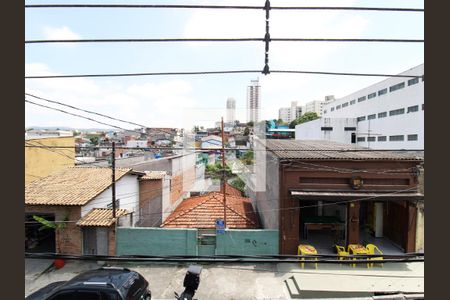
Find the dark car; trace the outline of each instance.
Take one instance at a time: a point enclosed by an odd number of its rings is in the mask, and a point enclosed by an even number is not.
[[[44,287],[25,298],[27,300],[74,300],[78,299],[89,300],[151,300],[151,293],[149,289],[147,280],[140,274],[126,268],[104,267],[99,269],[90,270],[80,274],[68,281],[61,281],[52,283]]]

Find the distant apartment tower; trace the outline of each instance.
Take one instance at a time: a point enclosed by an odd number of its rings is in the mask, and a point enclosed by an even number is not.
[[[280,119],[284,122],[289,123],[296,119],[300,117],[302,113],[302,107],[297,105],[297,101],[292,101],[290,107],[280,108],[279,111],[279,119]]]
[[[231,124],[235,122],[236,118],[235,115],[236,103],[235,99],[230,97],[230,98],[227,99],[226,108],[227,109],[226,114],[226,122]]]
[[[256,123],[260,120],[260,109],[261,105],[260,101],[260,90],[259,79],[255,80],[251,80],[251,84],[247,87],[247,122],[248,122],[252,121]]]

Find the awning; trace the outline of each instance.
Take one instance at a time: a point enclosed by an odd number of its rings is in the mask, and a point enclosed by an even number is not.
[[[377,199],[388,200],[419,200],[424,198],[423,194],[418,192],[412,191],[359,191],[351,192],[329,191],[316,191],[294,190],[290,191],[291,196],[299,199],[310,200],[320,200],[325,201],[329,200],[350,199],[373,200]]]

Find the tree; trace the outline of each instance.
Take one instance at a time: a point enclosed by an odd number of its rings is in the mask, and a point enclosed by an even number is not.
[[[245,183],[241,178],[237,177],[232,180],[231,179],[230,185],[237,189],[243,193],[245,192]]]
[[[93,136],[89,138],[90,142],[94,145],[98,145],[99,141],[99,137],[97,136]]]
[[[247,126],[252,127],[254,126],[254,122],[253,121],[249,121],[248,123],[247,121]]]
[[[296,125],[311,121],[319,118],[319,116],[314,112],[307,112],[300,117],[293,121],[289,124],[289,128],[295,128]]]
[[[253,151],[249,151],[245,153],[240,159],[245,165],[250,165],[254,164],[254,153]]]
[[[246,136],[248,136],[250,132],[249,128],[247,127],[245,127],[243,135]]]

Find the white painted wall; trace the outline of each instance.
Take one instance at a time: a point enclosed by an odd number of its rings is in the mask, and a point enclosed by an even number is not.
[[[357,142],[358,145],[375,149],[387,149],[391,150],[398,149],[424,149],[424,111],[422,107],[424,103],[424,81],[420,78],[418,83],[413,85],[408,86],[408,80],[412,78],[401,78],[396,77],[387,79],[329,103],[324,106],[324,117],[331,118],[357,118],[365,115],[366,120],[358,122],[358,137],[365,137],[366,142]],[[424,74],[424,63],[400,74],[402,75],[418,75],[420,76]],[[373,137],[383,136],[387,136],[387,142],[368,142],[367,138],[369,134]],[[390,87],[401,82],[405,82],[405,87],[392,92],[388,91]],[[390,116],[388,111],[405,108],[405,113],[400,115]],[[404,141],[389,141],[389,136],[404,135]],[[407,135],[418,134],[418,141],[407,141]],[[419,105],[419,110],[416,112],[407,113],[408,107]],[[353,100],[357,100],[354,105],[349,105],[343,108],[342,104]],[[382,118],[378,118],[378,113],[387,112],[388,117]],[[376,114],[376,118],[372,120],[367,120],[367,115]],[[382,95],[378,95],[378,91],[385,89],[387,87],[387,93]],[[368,95],[375,92],[377,96],[368,100]],[[366,96],[366,100],[358,103],[358,98]],[[340,105],[340,109],[335,108]],[[330,111],[333,107],[334,111]]]
[[[120,178],[116,183],[116,197],[119,201],[119,208],[123,209],[127,209],[128,211],[133,212],[133,223],[137,222],[139,217],[138,215],[139,207],[139,183],[137,179],[137,175],[132,175],[128,174]],[[87,214],[91,209],[96,208],[106,208],[112,201],[112,191],[111,186],[85,205],[81,207],[81,217]]]
[[[148,141],[146,140],[129,140],[131,141],[127,141],[127,147],[134,148],[138,147],[140,148],[144,148],[148,147]]]
[[[354,131],[355,134],[357,130],[353,131],[345,130],[346,127],[356,127],[357,123],[355,118],[319,118],[319,119],[296,125],[295,130],[295,140],[325,140],[349,144],[351,143],[351,135]],[[325,131],[320,129],[323,127],[331,127],[334,129],[331,131]]]

